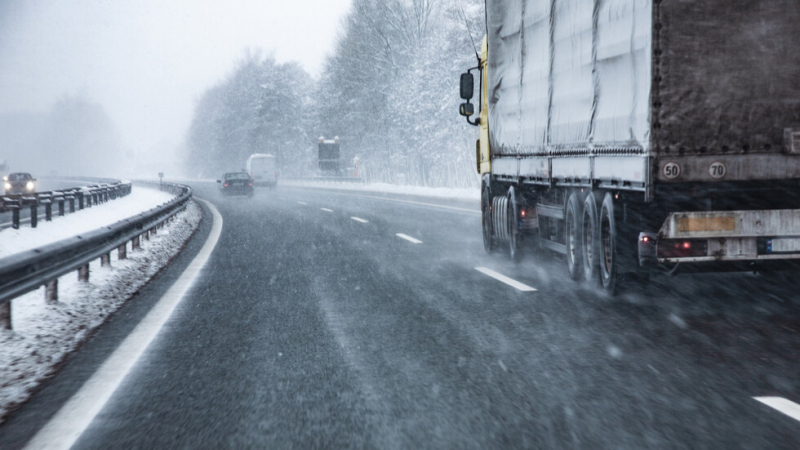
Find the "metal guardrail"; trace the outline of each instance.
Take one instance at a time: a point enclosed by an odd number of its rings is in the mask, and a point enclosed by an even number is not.
[[[27,194],[6,195],[0,198],[0,213],[11,212],[12,216],[11,228],[18,229],[20,225],[20,211],[25,208],[30,208],[30,222],[32,227],[37,227],[38,221],[38,210],[40,206],[45,206],[45,221],[51,221],[53,204],[57,206],[58,216],[66,215],[66,205],[69,205],[69,212],[74,213],[76,209],[76,202],[79,210],[130,194],[132,186],[130,182],[126,183],[117,182],[98,184],[59,190],[38,192]]]
[[[184,209],[192,197],[192,189],[188,186],[164,183],[162,189],[177,194],[175,198],[157,207],[111,225],[38,248],[0,259],[0,328],[11,328],[9,300],[46,285],[46,301],[57,301],[57,278],[76,269],[80,280],[87,281],[89,276],[88,263],[100,257],[102,266],[110,263],[110,254],[114,249],[118,249],[120,259],[125,259],[127,254],[127,242],[131,240],[131,249],[139,248],[141,239],[149,239],[149,234],[154,234],[178,212]],[[140,183],[142,184],[158,186],[158,183]]]

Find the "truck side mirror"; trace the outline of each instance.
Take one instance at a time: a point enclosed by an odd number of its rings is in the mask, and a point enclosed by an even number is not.
[[[473,98],[474,94],[474,79],[472,74],[468,72],[461,74],[460,79],[460,95],[461,99],[465,100],[469,100]]]
[[[474,113],[474,105],[470,103],[464,103],[459,106],[459,111],[460,115],[468,117],[472,116]]]

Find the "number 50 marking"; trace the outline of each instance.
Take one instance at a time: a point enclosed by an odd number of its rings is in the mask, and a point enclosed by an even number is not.
[[[662,171],[665,178],[670,179],[675,179],[679,177],[681,173],[681,169],[680,165],[675,162],[668,162],[663,166]]]

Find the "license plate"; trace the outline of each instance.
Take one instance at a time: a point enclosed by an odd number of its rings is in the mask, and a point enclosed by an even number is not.
[[[777,253],[800,252],[800,238],[773,238],[767,242],[767,251],[771,253]]]

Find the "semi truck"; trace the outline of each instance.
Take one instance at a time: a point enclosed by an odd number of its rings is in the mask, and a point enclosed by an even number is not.
[[[584,279],[612,293],[627,280],[646,279],[654,272],[678,273],[734,270],[769,271],[794,268],[800,259],[800,56],[800,2],[794,0],[729,1],[725,0],[486,0],[486,32],[476,66],[460,75],[460,114],[479,129],[475,148],[476,168],[480,174],[483,244],[488,253],[505,246],[513,259],[518,259],[521,248],[534,248],[541,257],[563,254],[565,272],[574,280]],[[477,107],[472,104],[476,84],[478,91]]]
[[[318,140],[318,166],[321,173],[330,176],[337,176],[341,175],[340,166],[340,144],[338,136],[333,139],[326,139],[321,136]]]

